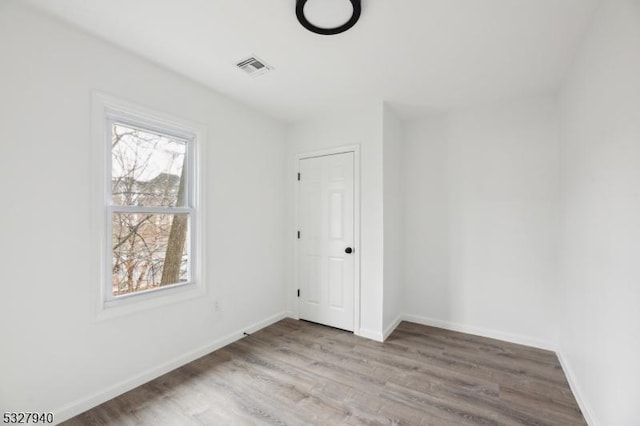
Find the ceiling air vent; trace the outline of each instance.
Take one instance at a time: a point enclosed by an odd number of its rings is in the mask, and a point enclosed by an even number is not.
[[[267,64],[262,60],[254,56],[248,58],[237,63],[237,67],[241,69],[253,77],[261,75],[273,69],[274,68]]]

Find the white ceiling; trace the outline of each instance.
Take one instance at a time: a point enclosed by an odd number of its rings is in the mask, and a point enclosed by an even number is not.
[[[295,19],[295,0],[26,0],[31,4],[100,37],[141,55],[284,121],[294,121],[339,105],[370,100],[390,101],[405,119],[418,114],[556,90],[572,58],[598,0],[362,0],[362,16],[354,28],[340,35],[322,36],[308,32]],[[249,77],[235,67],[235,63],[253,53],[274,67],[275,71],[257,78]]]

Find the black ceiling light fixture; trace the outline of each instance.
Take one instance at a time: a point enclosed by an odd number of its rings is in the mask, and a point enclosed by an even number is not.
[[[323,35],[335,35],[346,31],[355,25],[359,19],[361,12],[361,0],[340,0],[348,6],[349,2],[352,8],[352,13],[350,17],[336,25],[325,26],[304,13],[309,13],[309,11],[305,11],[305,7],[309,4],[315,4],[317,5],[322,3],[327,6],[326,0],[312,0],[310,3],[309,0],[296,0],[296,15],[300,23],[308,30],[315,33]]]

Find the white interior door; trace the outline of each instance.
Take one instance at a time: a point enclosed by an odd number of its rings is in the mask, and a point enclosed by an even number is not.
[[[298,207],[299,220],[298,259],[299,305],[299,318],[351,331],[354,327],[354,259],[356,247],[354,247],[354,152],[345,153],[302,159],[298,162],[300,173]]]

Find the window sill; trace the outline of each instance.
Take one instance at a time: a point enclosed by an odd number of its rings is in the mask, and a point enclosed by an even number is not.
[[[152,291],[122,296],[116,299],[101,302],[97,308],[95,316],[96,321],[106,320],[160,307],[205,296],[206,292],[202,285],[195,283],[186,283],[168,287],[164,289],[157,289]]]

